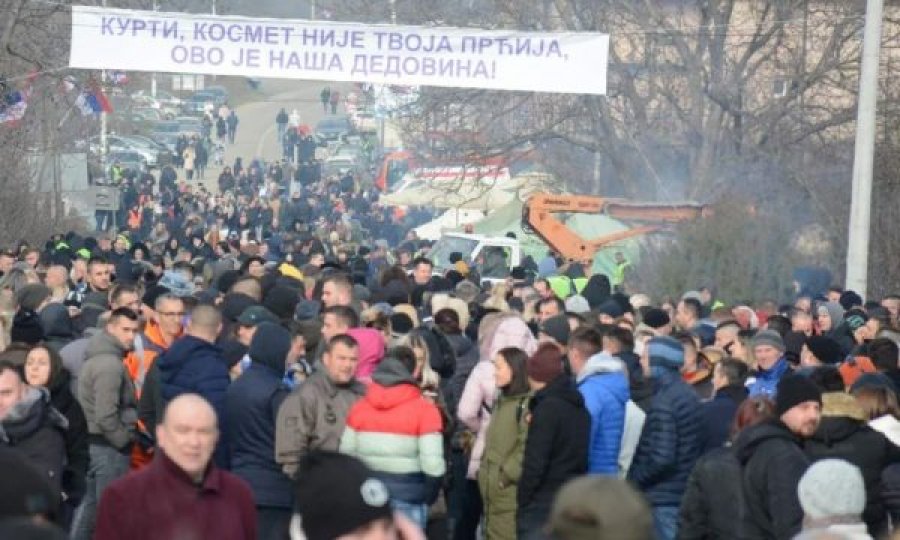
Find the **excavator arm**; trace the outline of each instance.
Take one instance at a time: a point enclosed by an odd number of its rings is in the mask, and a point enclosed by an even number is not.
[[[708,207],[695,203],[645,203],[620,199],[607,199],[600,197],[577,195],[560,195],[542,193],[534,195],[523,205],[522,227],[533,232],[567,260],[586,262],[592,261],[597,251],[621,241],[661,230],[667,225],[696,219],[706,216],[710,211]],[[575,213],[604,214],[623,221],[640,222],[641,226],[590,239],[583,238],[554,215],[556,213]]]

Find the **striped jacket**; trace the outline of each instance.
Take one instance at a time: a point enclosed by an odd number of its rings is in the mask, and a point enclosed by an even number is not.
[[[398,359],[388,357],[379,366],[364,398],[353,405],[350,411],[340,445],[341,452],[359,457],[385,482],[393,499],[413,504],[430,503],[436,498],[445,470],[442,435],[442,420],[437,406],[424,397],[406,368]]]

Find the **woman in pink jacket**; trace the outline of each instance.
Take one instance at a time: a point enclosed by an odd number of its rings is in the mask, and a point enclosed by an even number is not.
[[[506,312],[487,315],[479,324],[479,361],[468,378],[459,402],[457,413],[458,419],[476,435],[467,467],[466,486],[460,504],[459,514],[454,530],[454,539],[473,538],[479,522],[482,508],[477,480],[477,475],[484,449],[485,438],[490,419],[491,411],[496,395],[493,360],[499,350],[509,347],[518,347],[531,356],[537,348],[537,341],[522,318],[515,313]]]

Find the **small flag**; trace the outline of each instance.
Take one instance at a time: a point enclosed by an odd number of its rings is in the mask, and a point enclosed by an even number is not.
[[[0,106],[0,124],[12,123],[20,120],[24,117],[27,107],[27,102],[23,100],[11,105]]]
[[[75,107],[79,109],[83,116],[88,116],[94,114],[98,114],[103,110],[93,94],[86,92],[81,92],[75,102]]]
[[[128,83],[128,77],[126,72],[122,71],[108,71],[106,74],[107,83],[108,82],[114,85],[124,85]]]
[[[73,91],[76,87],[76,81],[74,77],[70,75],[64,78],[62,82],[62,87],[66,93]]]
[[[105,112],[109,114],[113,112],[111,105],[107,97],[99,86],[95,85],[94,84],[91,94],[100,109],[95,112]]]

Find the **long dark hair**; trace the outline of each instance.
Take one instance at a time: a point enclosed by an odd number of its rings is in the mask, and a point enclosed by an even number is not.
[[[441,332],[445,334],[452,335],[461,334],[459,315],[456,311],[450,308],[442,308],[434,314],[434,322]]]
[[[508,347],[500,350],[498,353],[506,362],[510,368],[512,376],[509,384],[501,388],[503,395],[518,395],[530,392],[526,367],[528,356],[522,349],[515,347]]]

